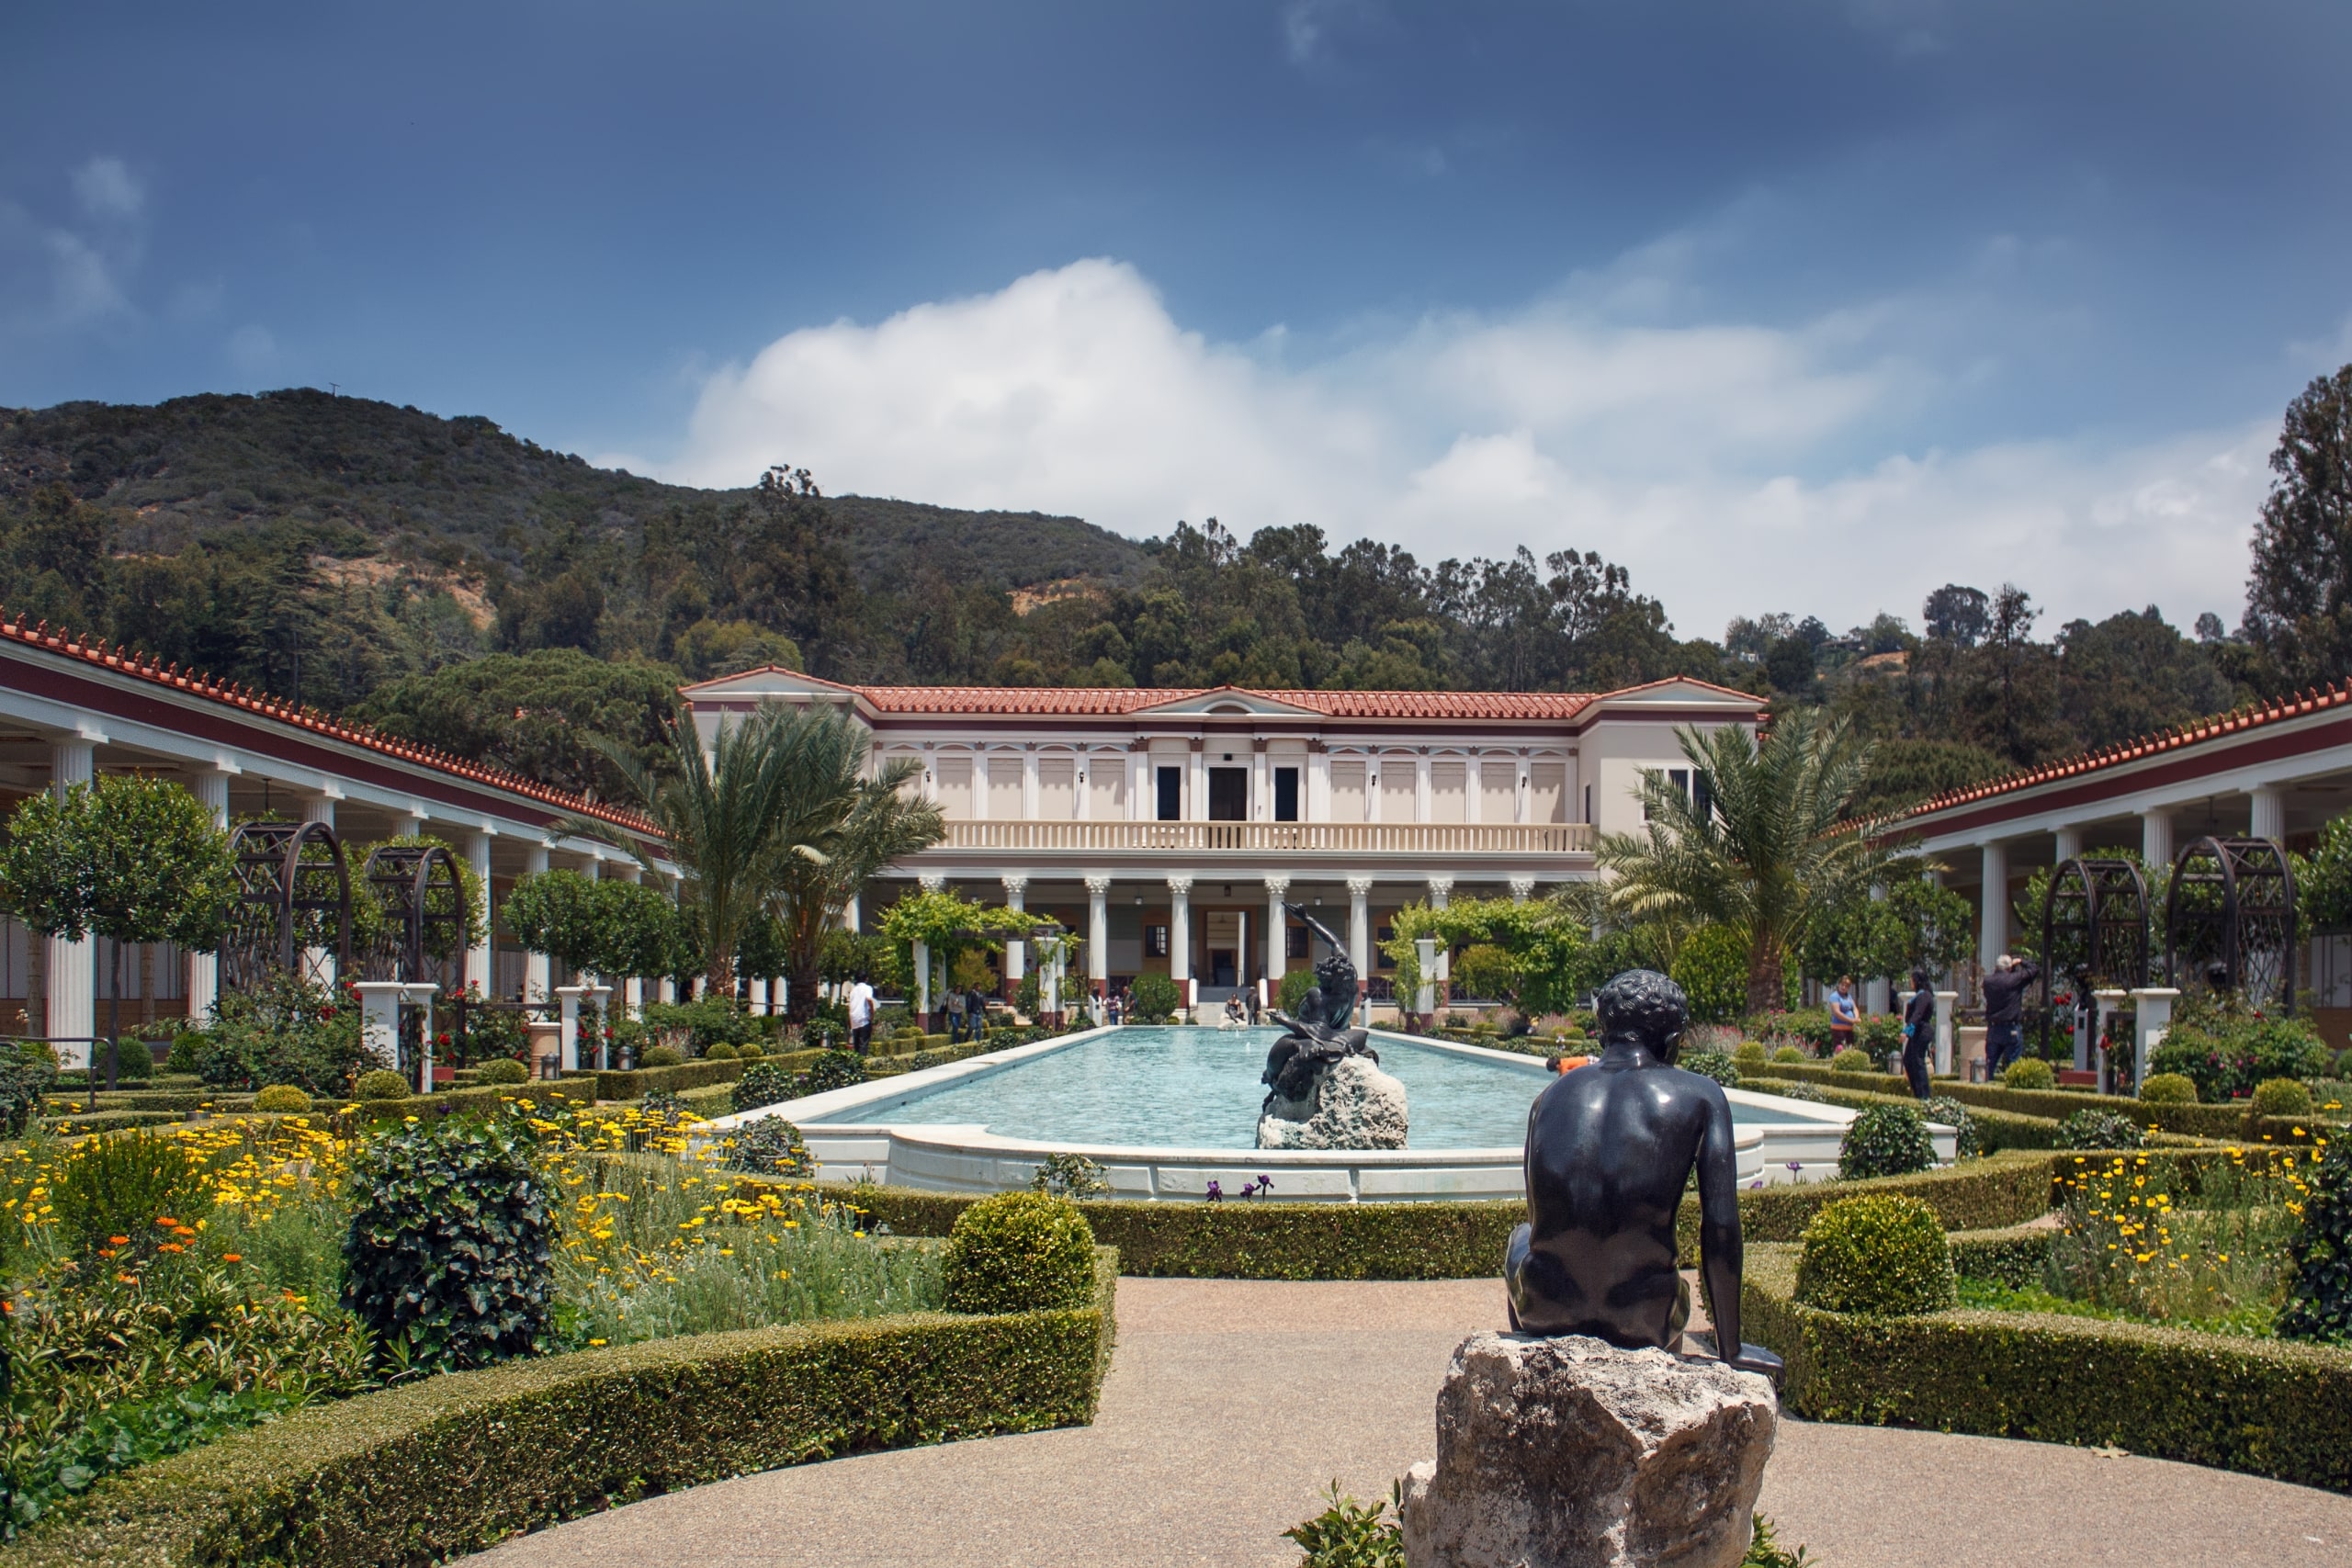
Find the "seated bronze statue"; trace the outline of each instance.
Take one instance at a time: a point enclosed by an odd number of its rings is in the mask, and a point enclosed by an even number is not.
[[[1274,1009],[1269,1015],[1289,1031],[1271,1047],[1261,1081],[1270,1086],[1264,1108],[1271,1114],[1280,1102],[1303,1103],[1311,1093],[1317,1071],[1351,1055],[1363,1055],[1377,1064],[1379,1055],[1367,1043],[1367,1031],[1350,1026],[1357,998],[1357,972],[1335,935],[1297,904],[1284,907],[1324,941],[1330,953],[1317,967],[1317,987],[1301,1001],[1297,1017]]]
[[[1689,1292],[1678,1268],[1675,1215],[1695,1166],[1700,1201],[1702,1270],[1719,1355],[1733,1365],[1780,1379],[1780,1358],[1739,1340],[1742,1254],[1733,1122],[1724,1092],[1713,1080],[1674,1066],[1689,1012],[1683,991],[1664,975],[1640,969],[1618,975],[1595,998],[1603,1051],[1597,1060],[1560,1077],[1537,1098],[1531,1111],[1524,1168],[1531,1223],[1518,1226],[1508,1246],[1505,1272],[1512,1329],[1538,1336],[1587,1335],[1623,1348],[1676,1348],[1690,1313]]]

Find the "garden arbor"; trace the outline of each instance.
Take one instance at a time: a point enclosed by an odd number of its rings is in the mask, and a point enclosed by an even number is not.
[[[2041,1054],[2046,1056],[2054,1019],[2052,1004],[2054,984],[2062,975],[2072,982],[2078,1012],[2085,998],[2098,989],[2129,990],[2145,987],[2149,978],[2151,912],[2145,881],[2137,864],[2124,858],[2078,857],[2064,862],[2046,886],[2041,914],[2042,1029]],[[2084,1061],[2083,1043],[2078,1035],[2077,1066]]]
[[[352,930],[350,880],[342,846],[331,827],[322,823],[250,822],[240,826],[230,840],[237,890],[230,904],[227,930],[219,948],[220,984],[224,990],[258,990],[274,974],[288,973],[328,987],[349,967]]]
[[[2268,839],[2206,837],[2183,847],[2173,864],[2165,919],[2165,958],[2171,985],[2185,990],[2196,986],[2234,994],[2257,1010],[2287,1011],[2294,1006],[2296,985],[2296,893],[2292,863],[2281,845]]]

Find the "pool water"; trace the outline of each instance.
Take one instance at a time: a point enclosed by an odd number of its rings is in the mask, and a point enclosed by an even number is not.
[[[1238,1149],[1252,1148],[1264,1089],[1260,1080],[1267,1052],[1281,1030],[1128,1026],[978,1077],[865,1103],[809,1123],[975,1123],[1000,1136],[1085,1145]],[[1541,1058],[1494,1062],[1382,1038],[1374,1042],[1383,1068],[1407,1086],[1412,1148],[1510,1148],[1523,1143],[1529,1107],[1551,1078]],[[1770,1113],[1733,1101],[1734,1120],[1741,1123],[1774,1121]]]

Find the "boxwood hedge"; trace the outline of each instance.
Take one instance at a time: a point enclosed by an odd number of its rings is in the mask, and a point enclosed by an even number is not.
[[[306,1409],[272,1425],[123,1473],[44,1519],[7,1553],[18,1568],[153,1568],[297,1561],[310,1568],[386,1568],[443,1562],[514,1535],[653,1494],[842,1454],[1091,1422],[1111,1345],[1117,1258],[1099,1252],[1095,1301],[1083,1308],[978,1318],[930,1314],[697,1336],[507,1363]]]
[[[2352,1351],[2055,1314],[1954,1311],[1917,1318],[1873,1319],[1819,1311],[1794,1302],[1795,1248],[1768,1246],[1748,1252],[1743,1287],[1743,1332],[1784,1358],[1786,1408],[1810,1419],[1910,1427],[2043,1441],[2103,1446],[2336,1490],[2352,1490]]]

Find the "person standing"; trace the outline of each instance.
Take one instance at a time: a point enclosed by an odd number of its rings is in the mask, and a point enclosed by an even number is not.
[[[865,975],[859,974],[850,987],[846,1004],[851,1031],[851,1049],[862,1054],[869,1049],[874,1025],[876,993]]]
[[[952,1043],[961,1043],[965,1038],[965,1023],[967,1009],[967,994],[961,989],[951,989],[945,1003],[949,1037]]]
[[[976,986],[967,990],[966,998],[967,1039],[975,1043],[983,1038],[986,1026],[987,1000],[980,988]]]
[[[1845,976],[1840,977],[1826,998],[1831,1020],[1830,1043],[1832,1055],[1853,1045],[1859,1016],[1852,976]]]
[[[1997,960],[1996,971],[1983,979],[1986,1025],[1986,1056],[1988,1078],[1997,1079],[2000,1073],[2021,1054],[2023,994],[2041,975],[2037,964],[2003,953]]]
[[[1924,969],[1914,969],[1911,977],[1912,991],[1904,1011],[1904,1043],[1902,1061],[1905,1075],[1915,1097],[1923,1100],[1930,1097],[1930,1077],[1928,1054],[1936,1028],[1936,1001],[1929,976]]]

